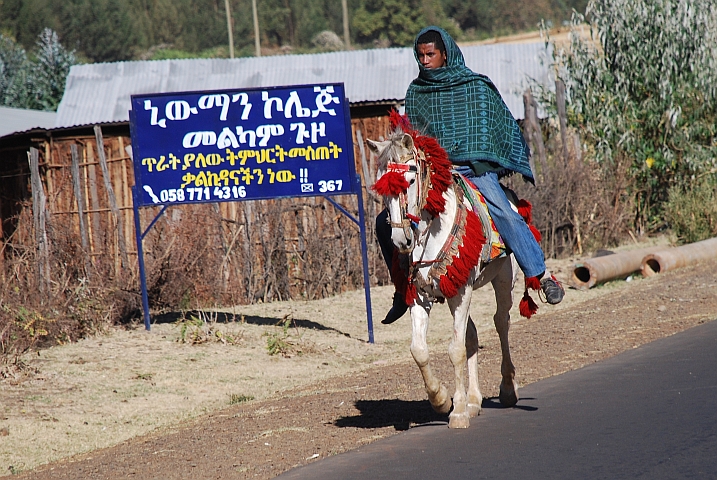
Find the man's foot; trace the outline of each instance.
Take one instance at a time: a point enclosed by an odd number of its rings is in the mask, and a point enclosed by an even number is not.
[[[383,324],[390,324],[394,322],[404,315],[408,308],[402,295],[395,291],[393,298],[393,303],[392,307],[389,311],[386,316],[381,322]]]
[[[545,296],[546,303],[554,305],[561,302],[564,296],[565,292],[560,282],[553,276],[547,277],[546,275],[541,281],[541,289]]]

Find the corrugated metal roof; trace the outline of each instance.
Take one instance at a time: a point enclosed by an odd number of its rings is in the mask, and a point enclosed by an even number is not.
[[[229,59],[193,59],[126,62],[80,65],[71,68],[63,98],[59,106],[55,127],[64,127],[102,122],[129,121],[130,95],[138,94],[227,89],[343,82],[350,103],[386,101],[403,101],[408,84],[417,76],[419,71],[411,48],[393,48],[334,52],[330,53]],[[526,44],[499,44],[461,47],[468,66],[476,72],[485,74],[493,80],[516,119],[523,117],[522,97],[514,92],[528,76],[547,85],[549,80],[548,68],[540,62],[547,52],[543,43]]]
[[[55,125],[57,114],[53,112],[13,108],[0,106],[0,137],[12,134],[12,133],[21,132],[36,128],[53,128]]]

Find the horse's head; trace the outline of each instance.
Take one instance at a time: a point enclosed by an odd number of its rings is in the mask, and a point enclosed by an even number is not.
[[[367,140],[370,150],[378,156],[378,165],[377,180],[373,188],[383,197],[388,212],[390,224],[392,228],[392,241],[401,253],[410,253],[415,246],[414,230],[412,226],[420,222],[421,196],[422,179],[425,175],[419,162],[419,154],[414,145],[413,137],[399,129],[394,132],[386,141],[375,142],[371,140]]]

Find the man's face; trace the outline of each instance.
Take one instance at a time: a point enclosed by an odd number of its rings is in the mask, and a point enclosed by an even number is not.
[[[433,69],[445,66],[446,58],[446,53],[436,49],[434,43],[430,43],[426,44],[419,44],[417,47],[417,52],[419,61],[426,69]]]

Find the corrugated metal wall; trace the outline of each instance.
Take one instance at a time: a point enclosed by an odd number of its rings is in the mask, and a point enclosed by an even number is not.
[[[363,50],[314,54],[231,59],[193,59],[91,64],[73,66],[68,77],[64,96],[58,108],[57,127],[65,127],[110,122],[129,121],[130,95],[139,94],[330,83],[344,83],[347,96],[352,103],[392,101],[403,101],[408,85],[419,73],[412,49],[406,48],[387,49]],[[552,85],[549,69],[544,61],[549,53],[542,43],[465,46],[462,50],[468,67],[491,78],[496,85],[516,119],[523,119],[522,86],[528,77],[546,86]]]

